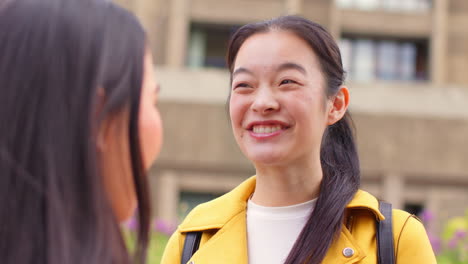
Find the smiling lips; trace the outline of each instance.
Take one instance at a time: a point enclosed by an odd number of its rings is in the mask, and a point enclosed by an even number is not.
[[[264,134],[273,133],[279,130],[281,130],[282,127],[279,125],[273,126],[257,125],[259,126],[254,126],[252,129],[253,132],[257,134]]]
[[[280,134],[285,130],[289,128],[289,127],[286,123],[279,121],[274,120],[272,121],[264,121],[254,122],[250,123],[247,127],[247,129],[252,137],[258,139],[265,139],[270,138],[276,136]]]

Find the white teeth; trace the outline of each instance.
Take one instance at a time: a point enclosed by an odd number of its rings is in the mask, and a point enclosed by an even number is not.
[[[254,126],[253,128],[253,132],[259,134],[263,134],[263,133],[267,134],[269,133],[273,133],[279,130],[281,130],[281,126],[280,125],[272,126],[266,126],[260,125],[258,126]]]

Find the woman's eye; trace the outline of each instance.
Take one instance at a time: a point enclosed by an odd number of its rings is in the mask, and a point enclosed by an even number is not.
[[[248,84],[244,83],[240,83],[236,85],[235,88],[241,87],[242,88],[248,87]]]
[[[297,83],[295,81],[288,79],[284,79],[286,80],[281,81],[280,85],[287,84],[292,84]]]
[[[240,84],[236,84],[233,88],[233,90],[237,89],[238,88],[250,88],[250,86],[246,83],[238,83]]]

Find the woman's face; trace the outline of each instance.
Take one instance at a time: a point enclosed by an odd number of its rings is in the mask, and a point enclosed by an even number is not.
[[[329,102],[326,98],[324,89],[325,85],[325,80],[320,68],[319,61],[314,52],[306,42],[293,33],[286,31],[275,30],[265,33],[258,33],[248,38],[242,45],[237,55],[233,69],[230,102],[230,114],[233,131],[237,142],[243,152],[256,166],[263,165],[281,166],[303,161],[319,158],[321,140],[328,121]]]
[[[104,185],[107,190],[113,209],[119,221],[123,221],[131,217],[137,205],[137,201],[131,165],[130,149],[128,137],[128,127],[129,121],[128,108],[116,117],[105,120],[100,132],[102,136],[101,143],[99,147],[102,164],[104,180]],[[144,59],[144,75],[140,101],[139,118],[139,132],[140,146],[144,167],[148,170],[157,157],[161,149],[162,135],[162,125],[160,115],[156,105],[158,99],[159,87],[155,77],[153,62],[151,54],[148,51]]]

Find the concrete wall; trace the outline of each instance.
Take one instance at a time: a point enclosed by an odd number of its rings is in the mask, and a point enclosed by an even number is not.
[[[202,22],[208,22],[230,24],[242,24],[252,22],[252,21],[269,19],[280,15],[285,14],[285,3],[281,0],[240,0],[236,1],[224,0],[192,0],[190,3],[190,16],[193,21]]]
[[[379,174],[389,172],[405,175],[415,180],[442,184],[448,182],[468,184],[468,165],[466,161],[468,156],[468,120],[457,119],[422,118],[385,114],[355,113],[355,120],[363,170]]]
[[[450,0],[449,10],[450,14],[448,20],[448,54],[447,54],[449,63],[448,68],[448,83],[462,84],[468,87],[468,76],[466,73],[466,69],[468,69],[468,27],[465,25],[468,25],[468,1],[462,0]]]

